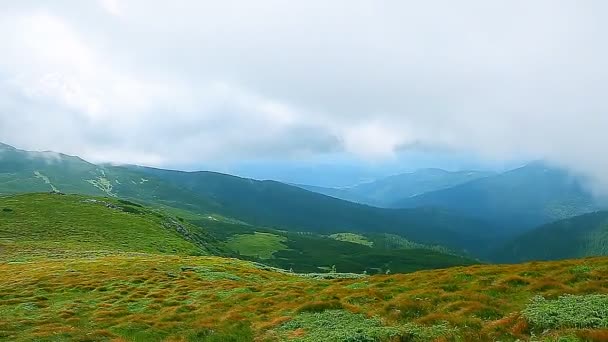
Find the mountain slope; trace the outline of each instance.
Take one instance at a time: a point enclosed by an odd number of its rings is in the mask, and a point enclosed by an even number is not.
[[[312,234],[298,234],[224,221],[213,218],[202,220],[193,225],[179,217],[172,217],[159,210],[148,208],[126,200],[76,195],[62,195],[55,193],[35,193],[0,197],[0,260],[20,260],[51,256],[56,257],[98,255],[129,252],[154,254],[199,255],[207,254],[236,256],[300,272],[327,272],[334,267],[341,271],[372,274],[389,270],[396,273],[435,268],[475,264],[474,260],[425,246],[413,246],[409,248],[386,248],[382,245],[371,247],[335,240],[329,237]]]
[[[161,204],[169,206],[175,206],[200,212],[212,212],[215,204],[208,200],[197,196],[188,191],[169,185],[162,181],[151,176],[126,169],[109,165],[95,165],[73,156],[52,152],[33,152],[16,149],[7,145],[0,145],[0,194],[12,194],[17,193],[54,191],[99,196],[129,198],[148,203]]]
[[[344,279],[325,280],[290,273],[239,260],[215,257],[193,257],[162,255],[117,255],[77,259],[49,259],[23,263],[0,263],[0,339],[15,342],[38,341],[173,341],[290,341],[309,342],[372,341],[387,342],[396,340],[417,342],[440,341],[606,341],[606,305],[608,297],[608,258],[601,258],[498,266],[486,265],[417,272],[412,274],[371,276],[334,274]],[[559,297],[567,293],[578,295],[573,297]]]
[[[425,193],[451,187],[478,179],[494,175],[492,172],[468,171],[451,172],[439,169],[422,169],[411,173],[406,173],[383,178],[371,182],[359,184],[355,186],[343,188],[331,188],[303,185],[297,185],[297,186],[308,190],[337,198],[359,203],[382,207],[387,207],[401,199],[411,197]]]
[[[477,180],[447,189],[432,192],[401,200],[394,204],[394,207],[404,208],[427,207],[437,207],[449,209],[461,214],[479,218],[506,228],[510,231],[523,230],[560,219],[574,216],[597,210],[598,206],[592,195],[585,190],[579,181],[563,170],[551,168],[541,163],[533,163],[524,167],[495,176]]]
[[[338,235],[326,236],[318,234],[290,232],[205,218],[194,222],[234,253],[242,258],[285,269],[291,269],[296,272],[327,272],[333,269],[342,272],[348,272],[373,274],[389,272],[394,273],[405,273],[425,269],[431,269],[474,264],[478,262],[440,247],[415,244],[397,236],[389,236],[385,234],[357,235],[349,233],[340,236],[357,237],[358,241],[364,241],[366,244],[356,243],[348,239],[341,239]]]
[[[42,193],[35,193],[4,197],[0,197],[0,248],[3,258],[12,257],[29,258],[41,255],[69,255],[74,253],[109,252],[125,252],[158,253],[188,255],[222,254],[222,248],[210,236],[194,226],[177,220],[158,211],[149,209],[132,202],[114,199],[75,195],[66,195]]]
[[[165,181],[176,187],[186,189],[199,196],[210,199],[218,205],[218,213],[230,217],[234,217],[254,225],[276,227],[282,229],[326,233],[350,231],[355,232],[381,232],[396,233],[418,242],[433,244],[440,244],[460,249],[472,249],[479,248],[480,241],[486,241],[494,236],[495,232],[490,225],[483,222],[458,215],[454,215],[445,210],[425,208],[419,209],[382,209],[354,203],[326,196],[274,181],[258,181],[212,172],[186,172],[137,167],[134,169]]]
[[[547,224],[527,232],[510,242],[496,254],[495,259],[503,261],[516,262],[530,260],[552,260],[603,255],[608,255],[608,211],[602,211],[583,215]]]
[[[266,226],[295,231],[309,231],[321,233],[360,232],[396,233],[416,242],[445,245],[454,249],[473,251],[487,244],[488,239],[492,239],[495,232],[488,224],[443,210],[431,209],[380,209],[336,199],[277,182],[269,181],[258,181],[210,172],[181,172],[130,166],[93,165],[78,158],[47,152],[29,152],[3,147],[0,162],[0,193],[11,193],[54,190],[73,193],[134,199],[146,204],[181,208],[200,215],[217,214],[243,221],[258,226]]]

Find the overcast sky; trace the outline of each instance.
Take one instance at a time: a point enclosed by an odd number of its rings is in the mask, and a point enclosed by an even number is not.
[[[397,160],[409,150],[453,151],[477,156],[481,160],[496,161],[543,158],[595,178],[597,187],[608,188],[608,43],[608,2],[578,0],[432,1],[259,1],[156,1],[146,0],[34,1],[22,0],[0,3],[0,141],[23,148],[61,151],[94,160],[165,166],[210,164],[240,160],[315,160],[336,156],[375,163]]]

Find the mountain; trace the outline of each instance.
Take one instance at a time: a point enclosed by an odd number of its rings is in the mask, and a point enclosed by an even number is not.
[[[326,272],[333,268],[345,272],[367,273],[372,274],[389,270],[396,273],[411,272],[417,270],[476,264],[474,260],[431,246],[413,244],[396,246],[388,246],[385,242],[389,237],[374,237],[368,246],[310,233],[304,234],[292,233],[211,218],[201,218],[194,224],[160,210],[122,199],[53,193],[33,193],[0,197],[0,247],[2,258],[12,260],[34,259],[41,256],[63,257],[87,255],[103,255],[107,253],[143,253],[182,255],[214,255],[238,257],[300,272]]]
[[[492,238],[495,230],[488,224],[440,209],[381,209],[340,200],[274,181],[260,181],[211,172],[183,172],[131,166],[94,165],[79,158],[51,152],[30,152],[4,147],[0,156],[0,194],[27,192],[50,191],[125,198],[139,201],[145,204],[176,208],[206,216],[215,214],[247,222],[256,226],[264,226],[293,231],[304,231],[320,233],[338,233],[343,232],[394,233],[420,243],[444,245],[454,249],[474,252]]]
[[[591,256],[608,255],[608,211],[600,211],[550,223],[527,232],[506,244],[504,248],[498,251],[494,259],[503,261],[516,262],[531,260],[553,260],[582,257]]]
[[[430,208],[404,209],[383,209],[346,201],[308,191],[297,187],[274,181],[260,181],[212,172],[191,172],[173,171],[141,167],[130,167],[129,169],[138,171],[164,181],[178,188],[185,189],[200,197],[209,199],[218,205],[217,212],[224,216],[231,217],[259,226],[266,226],[295,231],[308,231],[320,233],[353,232],[366,233],[395,233],[415,241],[430,244],[439,244],[458,249],[479,250],[481,241],[486,241],[494,236],[495,231],[492,226],[482,221],[453,214],[446,210]]]
[[[117,197],[116,191],[130,191],[141,195],[162,194],[168,189],[197,198],[197,194],[218,195],[206,202],[223,209],[227,188],[251,201],[271,198],[264,182],[229,178],[225,175],[203,175],[208,182],[218,177],[226,183],[200,185],[199,173],[174,176],[172,182],[165,181],[164,171],[147,170],[143,172],[107,166],[95,168],[93,175],[104,173],[107,183],[120,185],[114,177],[135,182],[123,188],[98,187],[82,179],[69,180],[69,175],[54,175],[60,164],[91,165],[62,155],[50,170],[45,163],[34,163],[38,173],[52,175],[46,179],[33,176],[28,162],[19,167],[3,165],[18,179],[34,181],[9,183],[12,190],[39,186],[38,181],[48,188],[46,193],[0,195],[0,340],[27,341],[271,341],[331,342],[336,341],[491,341],[532,340],[605,341],[608,315],[608,258],[603,257],[509,265],[468,265],[474,262],[436,246],[422,245],[392,234],[340,232],[332,234],[286,231],[257,226],[214,215],[208,216],[165,205],[148,206]],[[595,242],[608,214],[598,213],[574,220],[549,236],[564,234],[567,241],[570,230]],[[51,189],[51,183],[84,191],[101,191],[105,196],[67,195]],[[451,266],[459,266],[398,275],[393,272]],[[359,270],[362,264],[369,266],[359,273],[341,273],[350,270]],[[269,185],[283,201],[282,189]],[[10,179],[10,172],[3,172],[4,184]],[[92,175],[82,170],[71,175]],[[81,168],[64,166],[64,172]],[[599,229],[579,229],[590,225]],[[242,181],[252,185],[243,189]]]
[[[434,207],[444,208],[454,212],[484,220],[503,227],[510,232],[526,230],[545,223],[594,211],[600,207],[594,198],[583,186],[579,180],[564,170],[550,167],[540,162],[536,162],[523,167],[497,175],[476,180],[450,188],[403,199],[394,203],[393,207],[403,208]]]
[[[332,188],[304,185],[296,185],[299,187],[329,196],[349,201],[381,207],[389,207],[395,202],[401,199],[411,197],[433,191],[448,188],[478,179],[488,177],[495,174],[491,172],[473,171],[467,171],[451,172],[439,169],[422,169],[414,172],[401,174],[379,179],[375,181],[356,185],[351,187],[337,188]]]

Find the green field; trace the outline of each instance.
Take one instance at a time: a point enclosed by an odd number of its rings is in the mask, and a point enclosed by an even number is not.
[[[240,234],[232,236],[226,243],[226,247],[237,252],[241,255],[246,256],[255,257],[263,260],[273,258],[274,253],[281,250],[287,249],[287,247],[284,243],[287,239],[286,237],[268,233],[258,232],[254,232],[254,234]]]

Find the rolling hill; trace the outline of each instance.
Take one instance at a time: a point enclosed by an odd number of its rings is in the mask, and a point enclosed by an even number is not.
[[[127,249],[151,248],[155,253],[135,253],[119,248],[113,253],[104,238],[94,250],[105,249],[105,254],[67,254],[58,259],[53,253],[25,261],[0,262],[0,339],[17,342],[32,341],[168,341],[172,340],[217,342],[282,341],[317,342],[358,341],[533,341],[606,341],[608,295],[608,258],[599,258],[513,265],[479,265],[397,275],[368,276],[360,274],[329,273],[326,279],[314,274],[297,274],[251,262],[213,256],[187,256],[193,244],[179,244],[176,255],[155,252],[156,246],[131,246]],[[55,243],[62,244],[62,237],[57,234]],[[13,236],[15,243],[21,244],[21,237]]]
[[[510,233],[520,232],[553,221],[595,211],[600,207],[591,194],[585,190],[579,179],[575,178],[566,171],[550,167],[540,162],[536,162],[526,166],[491,177],[487,177],[446,189],[427,193],[398,201],[392,206],[402,208],[431,207],[444,208],[460,214],[481,219],[502,227]]]
[[[583,215],[547,224],[527,232],[511,241],[496,253],[495,259],[508,262],[518,262],[532,260],[553,260],[592,256],[608,255],[608,211],[602,211]]]
[[[0,149],[0,194],[42,191],[50,191],[125,198],[164,208],[177,208],[203,216],[218,215],[246,222],[256,226],[264,226],[293,231],[305,231],[325,234],[345,232],[372,233],[394,233],[416,242],[434,245],[438,244],[475,253],[490,240],[494,239],[495,230],[489,224],[440,209],[382,209],[340,200],[274,181],[260,181],[211,172],[185,172],[164,170],[133,166],[95,165],[76,157],[50,152],[29,152],[3,145]]]
[[[52,193],[33,193],[0,197],[0,260],[21,260],[34,258],[41,255],[58,257],[73,255],[104,254],[110,252],[155,253],[182,255],[214,255],[238,257],[300,272],[326,272],[335,269],[345,272],[367,273],[371,274],[389,272],[396,273],[473,264],[477,261],[435,247],[416,244],[386,245],[384,236],[374,237],[375,245],[363,245],[310,233],[304,234],[281,231],[211,218],[200,218],[193,224],[179,216],[169,215],[158,209],[148,208],[136,203],[121,199]]]
[[[322,342],[349,341],[532,341],[606,341],[608,325],[608,259],[604,257],[511,265],[484,265],[462,266],[403,274],[339,273],[355,262],[385,262],[376,255],[387,253],[393,273],[396,255],[403,253],[405,263],[415,257],[433,260],[438,254],[455,261],[464,259],[389,235],[341,233],[328,236],[281,231],[192,214],[188,217],[199,218],[191,223],[182,217],[112,196],[70,195],[52,192],[0,196],[0,339],[10,341],[63,341],[76,340],[99,341],[277,341]],[[267,265],[287,261],[296,265],[306,260],[305,267],[317,265],[312,256],[321,256],[330,268],[321,273],[299,273]],[[185,217],[188,211],[171,209]],[[230,256],[248,257],[252,260],[240,260]],[[359,261],[353,257],[362,252]],[[586,221],[603,222],[600,218]]]
[[[128,252],[185,255],[226,255],[225,249],[208,234],[194,225],[176,219],[157,210],[144,207],[136,203],[120,199],[73,195],[63,195],[56,193],[34,193],[0,197],[0,241],[1,259],[19,259],[53,255],[57,257],[82,253]]]
[[[413,172],[400,174],[379,179],[372,182],[363,183],[350,187],[336,188],[332,188],[304,185],[296,185],[299,187],[329,196],[353,202],[365,204],[380,207],[389,207],[398,200],[418,195],[451,187],[478,179],[494,175],[492,172],[472,171],[464,171],[452,172],[439,169],[423,169]]]

